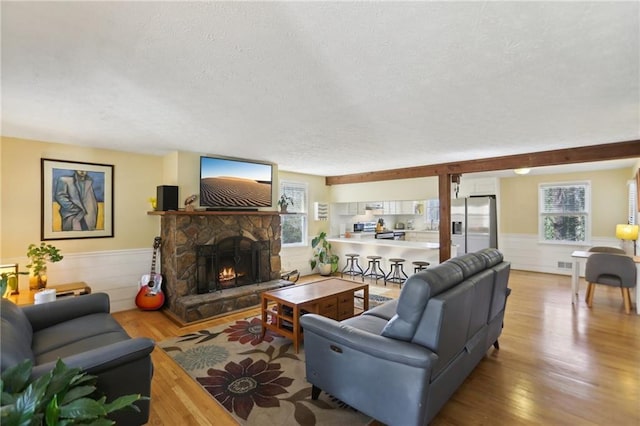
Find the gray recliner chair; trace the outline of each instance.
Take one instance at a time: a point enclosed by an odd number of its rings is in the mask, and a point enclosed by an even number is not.
[[[632,258],[628,256],[614,253],[595,252],[587,258],[585,278],[588,283],[586,298],[588,307],[592,308],[595,289],[595,284],[599,284],[620,287],[623,299],[625,312],[630,315],[631,307],[631,303],[630,288],[636,287],[637,270],[634,262]]]
[[[0,311],[2,344],[1,348],[0,367],[2,371],[27,359],[33,362],[32,378],[36,378],[52,370],[59,357],[69,367],[80,368],[87,373],[97,376],[97,389],[111,401],[120,396],[130,394],[150,395],[153,367],[150,354],[154,348],[154,342],[147,338],[131,338],[110,314],[109,296],[104,293],[96,293],[22,308],[3,298]],[[122,425],[139,425],[147,422],[149,415],[149,400],[135,402],[141,412],[129,409],[116,412],[108,417]]]

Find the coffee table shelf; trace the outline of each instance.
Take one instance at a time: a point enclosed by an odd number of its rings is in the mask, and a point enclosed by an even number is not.
[[[313,313],[321,315],[337,320],[342,320],[355,316],[368,309],[368,285],[341,279],[331,278],[326,280],[293,286],[261,293],[263,337],[266,330],[271,330],[285,337],[292,339],[297,354],[303,337],[303,333],[299,323],[300,316],[306,313]],[[355,299],[361,299],[361,303],[356,304]]]

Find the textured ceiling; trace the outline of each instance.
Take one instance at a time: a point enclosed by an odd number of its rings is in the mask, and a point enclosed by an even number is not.
[[[276,162],[282,170],[324,175],[337,175],[640,139],[639,2],[43,2],[2,2],[2,134],[6,136],[158,154],[179,150]]]

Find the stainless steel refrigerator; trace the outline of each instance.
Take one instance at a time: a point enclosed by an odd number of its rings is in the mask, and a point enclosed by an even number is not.
[[[451,203],[451,233],[452,243],[457,246],[457,251],[458,255],[477,251],[484,248],[497,248],[497,226],[496,205],[495,198],[491,197],[471,197],[467,198],[453,199]]]

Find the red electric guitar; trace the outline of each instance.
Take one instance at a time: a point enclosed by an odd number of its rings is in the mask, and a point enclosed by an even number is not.
[[[155,272],[156,266],[156,259],[157,251],[161,244],[161,238],[157,236],[154,240],[153,249],[154,249],[153,254],[150,273],[143,275],[140,281],[140,289],[136,297],[135,302],[138,308],[142,310],[158,310],[164,305],[165,297],[161,288],[162,280],[162,276]]]

